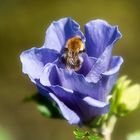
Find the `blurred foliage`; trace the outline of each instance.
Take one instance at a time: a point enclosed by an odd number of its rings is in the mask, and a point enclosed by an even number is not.
[[[38,110],[44,117],[51,118],[57,118],[61,119],[60,118],[62,119],[62,116],[59,110],[59,109],[54,101],[49,98],[49,97],[41,95],[40,93],[36,93],[32,95],[29,97],[27,97],[22,101],[27,102],[34,101],[36,104]]]
[[[0,128],[0,140],[13,140],[11,135],[7,130]]]
[[[91,128],[97,128],[101,127],[101,126],[107,119],[108,118],[108,114],[104,114],[106,115],[98,116],[92,121],[87,124],[86,125]]]
[[[140,131],[139,131],[132,133],[127,136],[127,140],[140,140]]]
[[[133,82],[130,80],[126,78],[128,77],[124,76],[120,78],[119,78],[112,92],[111,105],[111,113],[114,113],[119,116],[124,116],[128,114],[128,113],[133,111],[137,109],[139,107],[140,103],[140,85],[138,84],[130,84]]]

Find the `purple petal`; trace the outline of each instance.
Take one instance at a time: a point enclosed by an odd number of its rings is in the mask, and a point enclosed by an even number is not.
[[[120,31],[119,31],[117,26],[113,26],[109,25],[106,21],[101,20],[97,19],[99,20],[94,20],[89,22],[85,25],[85,29],[86,45],[86,49],[89,56],[92,56],[98,58],[104,51],[107,46],[111,45],[113,48],[113,45],[117,40],[121,38],[121,34]]]
[[[44,70],[40,78],[40,82],[42,85],[51,87],[56,86],[60,86],[76,92],[79,96],[89,96],[95,99],[97,99],[101,101],[105,101],[106,99],[106,97],[109,93],[111,88],[112,89],[113,84],[116,79],[116,76],[115,78],[113,74],[112,78],[111,76],[103,76],[103,77],[99,82],[95,84],[93,83],[89,83],[86,81],[84,76],[80,74],[74,73],[76,72],[71,72],[63,69],[59,69],[56,65],[52,64],[48,64]]]
[[[57,98],[61,101],[70,109],[74,111],[79,117],[81,122],[85,122],[89,121],[94,117],[97,115],[100,115],[106,113],[108,110],[108,103],[100,102],[96,100],[89,97],[87,97],[83,99],[79,97],[74,93],[70,93],[67,91],[66,91],[62,88],[58,86],[54,86],[56,87],[50,87],[54,93]],[[63,114],[64,113],[69,113],[70,112],[65,112],[65,110],[61,110]],[[72,117],[71,119],[73,119]]]
[[[86,79],[87,82],[96,83],[102,78],[101,74],[108,70],[110,62],[110,60],[112,56],[111,54],[112,46],[108,46],[102,54],[97,60],[96,62],[92,67],[89,73],[87,74]]]
[[[95,63],[97,59],[93,57],[90,57],[85,53],[82,55],[83,61],[82,65],[79,71],[76,72],[79,74],[83,74],[85,76],[88,74],[92,67]]]
[[[77,74],[77,73],[62,69],[59,69],[56,65],[52,64],[47,64],[43,71],[41,76],[40,79],[40,83],[45,86],[49,86],[58,85],[68,89],[72,89],[71,90],[79,92],[81,94],[87,95],[91,95],[92,97],[97,98],[98,94],[97,95],[97,90],[98,86],[93,84],[88,83],[85,79],[83,75],[79,74]]]
[[[110,103],[103,102],[90,97],[86,97],[82,99],[88,104],[92,106],[101,108],[104,107]]]
[[[80,118],[79,117],[74,111],[69,108],[61,101],[53,94],[51,93],[48,94],[55,100],[61,111],[65,119],[68,120],[69,123],[72,124],[78,124],[80,122]]]
[[[97,92],[101,93],[103,94],[100,94],[99,98],[101,101],[105,101],[105,100],[108,94],[109,95],[110,94],[113,87],[116,82],[118,75],[118,73],[114,73],[113,75],[107,76],[103,75],[102,79],[99,81],[100,85],[101,86],[99,91]]]
[[[20,54],[20,59],[22,63],[22,69],[23,73],[28,74],[32,81],[34,79],[39,79],[40,76],[42,72],[44,67],[47,63],[52,62],[57,59],[58,55],[59,56],[57,52],[56,51],[45,48],[32,48],[32,49],[22,52],[21,56]]]
[[[78,124],[80,123],[80,119],[78,115],[72,110],[68,107],[52,93],[51,94],[52,90],[53,92],[56,90],[56,92],[61,92],[65,91],[69,93],[67,94],[70,94],[74,92],[68,89],[66,89],[62,87],[59,88],[61,89],[58,89],[54,87],[54,91],[53,90],[53,88],[49,88],[42,85],[38,82],[37,83],[37,87],[40,93],[44,96],[48,98],[50,98],[50,97],[56,102],[59,107],[61,112],[62,112],[62,114],[67,121],[71,124]]]
[[[64,18],[57,21],[54,21],[49,27],[46,32],[45,43],[44,42],[44,47],[51,49],[53,49],[59,52],[60,53],[64,47],[66,43],[67,40],[72,37],[76,36],[80,36],[83,41],[85,41],[84,35],[83,34],[80,30],[80,28],[79,24],[75,22],[75,21],[70,18]]]
[[[123,62],[123,58],[119,56],[113,56],[111,60],[111,64],[110,65],[109,70],[105,71],[107,72],[102,73],[102,74],[107,76],[112,75],[116,73],[120,70],[120,67]]]

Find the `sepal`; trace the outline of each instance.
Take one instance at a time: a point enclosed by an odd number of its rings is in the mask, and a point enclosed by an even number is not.
[[[58,107],[54,101],[47,97],[40,94],[40,93],[36,93],[30,96],[31,97],[26,97],[24,100],[24,102],[28,102],[33,101],[35,102],[38,110],[44,117],[51,118],[57,118],[61,119],[63,118],[60,112]]]

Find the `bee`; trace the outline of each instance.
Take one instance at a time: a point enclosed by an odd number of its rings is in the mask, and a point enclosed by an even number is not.
[[[68,39],[67,43],[66,43],[65,54],[64,58],[66,67],[68,69],[73,69],[74,71],[78,71],[82,63],[82,57],[79,55],[84,52],[85,52],[85,48],[84,44],[79,36],[75,36],[77,37],[73,37],[69,39]]]

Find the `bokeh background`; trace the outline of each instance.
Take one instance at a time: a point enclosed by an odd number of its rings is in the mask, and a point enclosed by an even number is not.
[[[65,121],[59,120],[52,120],[42,117],[36,109],[35,104],[31,103],[27,104],[23,104],[22,101],[23,98],[35,92],[36,90],[35,86],[31,83],[28,77],[22,74],[21,69],[21,64],[19,58],[20,53],[24,50],[28,49],[35,46],[40,48],[43,43],[45,35],[45,31],[50,23],[54,20],[57,20],[63,17],[70,16],[80,23],[82,30],[84,24],[90,20],[99,18],[107,20],[110,24],[117,24],[119,28],[123,35],[123,37],[117,44],[114,51],[115,54],[123,56],[125,61],[123,67],[121,71],[121,75],[126,74],[135,82],[140,82],[140,40],[139,36],[140,30],[139,31],[140,19],[140,0],[104,0],[106,1],[100,0],[43,0],[0,0],[0,128],[4,128],[10,132],[15,140],[75,140],[72,132],[75,128],[75,126],[69,126]],[[114,132],[113,136],[113,140],[124,140],[127,133],[140,129],[140,110],[135,111],[135,112],[124,118],[119,119]]]

